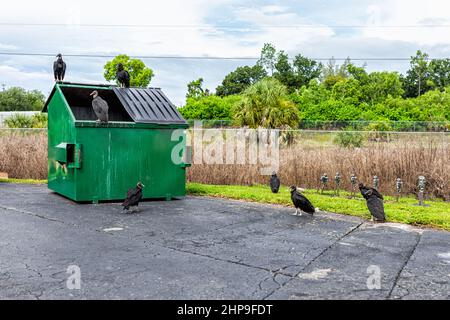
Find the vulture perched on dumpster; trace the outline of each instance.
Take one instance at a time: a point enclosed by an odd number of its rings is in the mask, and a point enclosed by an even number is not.
[[[142,190],[145,186],[140,182],[138,182],[136,187],[134,188],[129,189],[127,193],[127,197],[123,203],[122,205],[123,207],[123,211],[127,213],[132,213],[129,211],[130,207],[138,206],[139,202],[142,198]]]
[[[66,68],[66,64],[63,60],[62,58],[62,54],[59,54],[55,57],[57,57],[57,59],[53,64],[54,80],[57,81],[63,81],[64,79]]]
[[[96,115],[98,119],[98,121],[107,123],[108,121],[108,111],[109,107],[106,101],[99,96],[97,91],[95,90],[89,95],[93,96],[92,105],[94,112]]]
[[[367,204],[367,206],[372,216],[372,220],[379,222],[385,222],[385,217],[383,200],[383,196],[374,188],[364,186],[362,183],[359,183],[359,189]]]
[[[310,214],[313,215],[316,210],[309,200],[302,194],[300,192],[297,188],[296,186],[291,186],[290,189],[291,195],[291,199],[296,209],[295,213],[293,215],[302,215],[302,211]],[[299,213],[300,210],[300,214]]]
[[[280,186],[280,180],[277,176],[276,172],[273,172],[270,179],[270,187],[272,192],[274,193],[278,193]]]
[[[119,82],[121,87],[129,88],[130,86],[130,76],[128,72],[126,71],[121,63],[120,62],[117,66],[117,70],[116,77]]]

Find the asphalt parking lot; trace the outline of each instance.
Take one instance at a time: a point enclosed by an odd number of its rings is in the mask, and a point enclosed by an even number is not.
[[[78,204],[50,192],[45,185],[0,184],[0,299],[350,299],[450,299],[450,233],[395,224],[376,224],[357,218],[320,212],[314,218],[292,216],[293,208],[200,197],[190,197],[174,201],[153,201],[141,203],[140,212],[132,215],[122,214],[119,203]],[[73,267],[80,268],[77,272],[80,288],[69,289]]]

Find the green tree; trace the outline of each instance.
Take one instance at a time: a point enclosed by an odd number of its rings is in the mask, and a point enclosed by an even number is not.
[[[208,89],[204,89],[202,88],[203,82],[203,78],[199,78],[199,79],[189,82],[187,86],[187,92],[186,97],[187,99],[192,98],[196,99],[209,95],[209,91]]]
[[[45,96],[41,92],[37,90],[29,91],[19,87],[13,87],[6,90],[0,91],[0,111],[38,111],[42,110],[45,100]]]
[[[275,70],[273,77],[278,80],[287,87],[290,93],[304,85],[307,85],[310,81],[319,77],[321,73],[322,65],[313,60],[306,58],[300,54],[295,57],[292,63],[290,63],[288,54],[281,50],[277,55],[277,60],[275,66]]]
[[[279,81],[289,89],[291,88],[295,88],[297,84],[293,69],[289,61],[288,54],[283,51],[279,51],[277,55],[277,59],[275,65],[275,71],[272,76]]]
[[[331,58],[326,65],[322,66],[322,70],[321,79],[324,84],[329,88],[333,87],[336,83],[344,79],[349,78],[350,74],[348,70],[348,66],[352,63],[351,62],[350,58],[347,58],[341,66],[337,64],[335,59]]]
[[[433,59],[429,65],[429,77],[432,83],[433,87],[438,89],[443,90],[450,85],[450,59]]]
[[[277,57],[276,53],[277,53],[276,49],[273,45],[269,43],[265,43],[261,51],[261,55],[259,61],[258,59],[257,65],[262,66],[266,71],[270,71],[270,75],[273,75],[274,70],[277,59]]]
[[[369,83],[370,79],[369,80],[369,75],[365,69],[365,66],[360,67],[351,63],[347,65],[347,71],[349,76],[354,79],[358,81],[361,85],[365,85]]]
[[[267,73],[263,67],[259,65],[252,66],[254,67],[247,66],[239,67],[235,70],[229,73],[224,79],[221,84],[216,89],[216,94],[219,96],[225,96],[238,94],[245,90],[246,88],[262,79],[267,76]]]
[[[105,80],[110,81],[116,80],[117,85],[118,81],[116,78],[117,66],[120,62],[123,65],[125,70],[127,70],[130,75],[130,85],[136,87],[148,87],[154,75],[153,70],[147,67],[144,62],[138,59],[130,59],[130,57],[124,54],[116,56],[113,60],[107,62],[104,67],[104,76]]]
[[[429,78],[429,71],[430,71],[428,59],[428,54],[418,50],[415,56],[411,56],[410,68],[407,72],[406,76],[403,80],[406,97],[417,97],[421,95],[432,88],[431,83],[428,82]]]
[[[198,98],[188,98],[186,102],[185,106],[178,109],[185,119],[192,120],[232,120],[232,111],[233,107],[240,99],[240,97],[231,95],[222,98],[215,95],[211,95],[209,96],[205,96]]]
[[[234,113],[236,122],[240,125],[247,126],[254,128],[262,127],[267,128],[274,128],[289,127],[294,128],[298,126],[299,117],[297,108],[293,102],[288,99],[286,87],[277,80],[272,78],[266,78],[247,88],[243,93],[241,99],[236,105]]]
[[[371,104],[380,103],[384,101],[389,97],[396,98],[401,97],[404,93],[400,76],[397,72],[389,72],[386,71],[382,72],[373,72],[369,74],[368,79],[364,86],[362,86],[362,91],[363,101]]]
[[[320,77],[322,70],[322,64],[316,61],[303,56],[299,53],[294,59],[293,64],[293,68],[297,78],[298,84],[297,82],[297,87],[304,85],[306,85],[314,79],[316,79]]]

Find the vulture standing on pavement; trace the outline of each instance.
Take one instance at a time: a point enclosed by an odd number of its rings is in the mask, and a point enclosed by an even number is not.
[[[63,60],[62,58],[62,54],[58,54],[57,56],[57,60],[55,61],[54,62],[53,67],[54,77],[55,81],[63,81],[64,79],[66,68],[66,64]]]
[[[119,82],[121,87],[129,88],[130,86],[130,76],[128,72],[126,71],[121,63],[120,62],[117,66],[117,70],[116,77]]]
[[[136,187],[134,188],[129,189],[127,193],[127,197],[125,201],[124,201],[122,205],[123,207],[123,211],[128,213],[130,208],[131,207],[136,206],[136,208],[139,204],[139,202],[142,198],[142,190],[144,186],[141,182],[138,182]]]
[[[92,105],[94,111],[98,119],[98,121],[107,123],[108,121],[108,111],[109,107],[106,101],[99,96],[97,91],[95,90],[89,95],[93,96]]]
[[[302,215],[302,211],[310,214],[313,215],[316,210],[309,200],[302,194],[298,191],[296,186],[292,186],[290,187],[291,197],[292,201],[296,209],[295,214],[293,215],[298,215],[299,210],[300,212],[299,216],[300,215]]]
[[[385,217],[383,200],[383,196],[374,188],[364,186],[362,183],[359,183],[359,189],[367,204],[367,206],[372,216],[372,220],[379,222],[385,222]]]
[[[273,172],[270,179],[270,187],[272,192],[274,193],[278,193],[280,186],[280,180],[277,176],[276,172]]]

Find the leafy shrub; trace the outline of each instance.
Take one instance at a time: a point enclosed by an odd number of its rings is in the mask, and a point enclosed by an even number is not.
[[[352,129],[350,128],[346,128],[338,133],[334,139],[334,143],[344,148],[359,148],[363,146],[363,144],[365,137],[363,133],[356,131],[352,131]]]
[[[228,96],[223,98],[213,95],[203,97],[199,98],[188,98],[185,106],[178,109],[185,119],[194,120],[232,120],[232,111],[233,105],[241,98],[238,96]]]
[[[4,120],[7,127],[12,128],[47,128],[47,115],[43,113],[38,113],[31,116],[26,115],[17,113]]]
[[[388,122],[384,121],[379,121],[371,123],[365,129],[370,132],[368,135],[368,140],[371,141],[376,141],[389,142],[389,136],[388,131],[393,131],[392,127]]]

